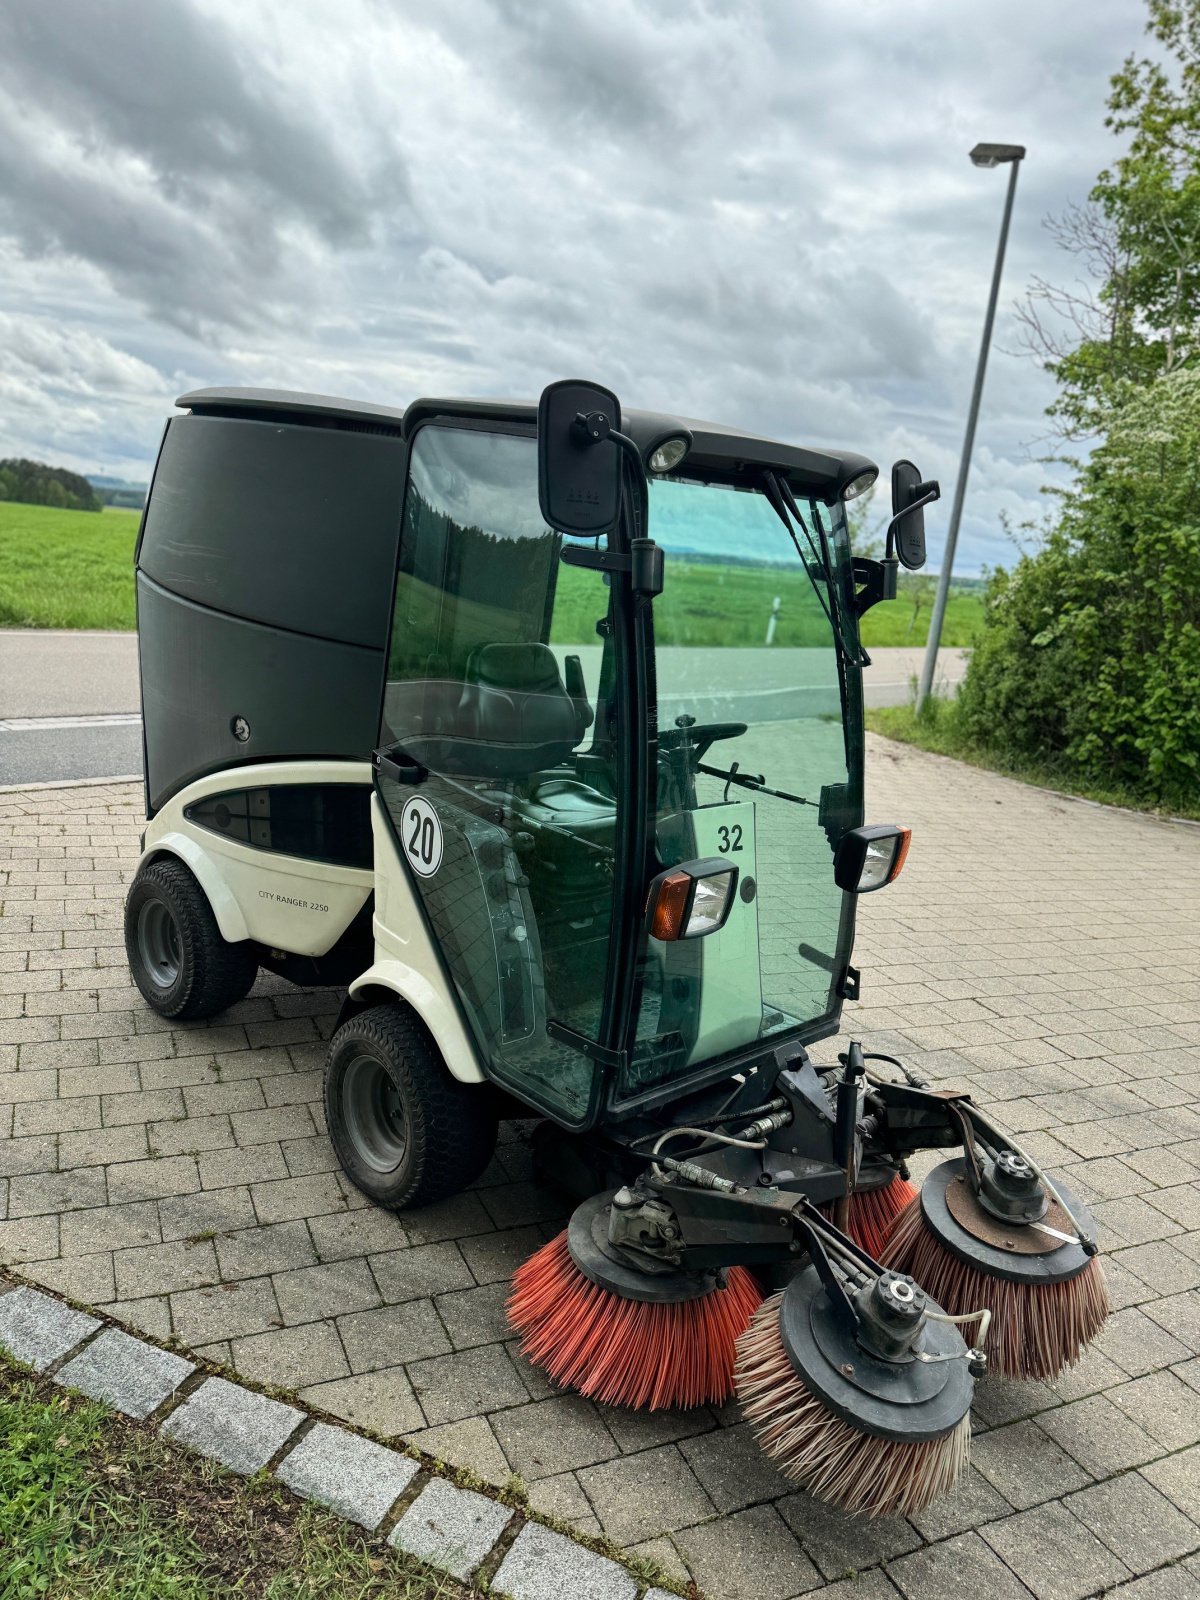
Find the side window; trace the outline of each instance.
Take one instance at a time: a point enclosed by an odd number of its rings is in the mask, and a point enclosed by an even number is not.
[[[367,870],[373,865],[369,786],[355,784],[282,784],[223,792],[190,803],[183,814],[199,826],[242,843],[281,854]]]
[[[546,528],[538,507],[534,438],[426,425],[412,442],[380,744],[425,771],[419,785],[381,775],[380,792],[400,851],[489,1070],[523,1097],[570,1120],[583,1120],[592,1090],[593,1062],[547,1034],[552,1022],[595,1040],[603,1002],[611,912],[616,806],[610,762],[598,749],[595,731],[602,682],[612,685],[601,635],[610,606],[602,574],[561,564],[562,536]]]

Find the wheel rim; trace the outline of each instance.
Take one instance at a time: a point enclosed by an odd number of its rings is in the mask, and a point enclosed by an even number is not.
[[[344,1120],[351,1141],[360,1159],[374,1171],[382,1173],[392,1172],[401,1164],[407,1147],[407,1122],[398,1091],[389,1073],[375,1057],[360,1053],[350,1061],[344,1074],[341,1099]]]
[[[178,978],[182,960],[182,949],[178,926],[168,906],[161,900],[147,900],[140,909],[137,927],[138,950],[143,964],[154,982],[161,989],[170,989]]]

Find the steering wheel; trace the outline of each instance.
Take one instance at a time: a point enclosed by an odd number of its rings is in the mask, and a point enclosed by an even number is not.
[[[685,715],[678,718],[674,727],[661,731],[659,735],[659,749],[670,754],[680,749],[686,744],[694,752],[696,761],[702,759],[711,745],[721,740],[739,737],[747,732],[747,724],[740,722],[720,722],[701,725]]]

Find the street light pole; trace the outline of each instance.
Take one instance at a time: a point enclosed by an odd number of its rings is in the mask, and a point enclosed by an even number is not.
[[[992,334],[1020,162],[1026,154],[1025,147],[979,144],[970,152],[971,160],[976,166],[991,167],[1007,163],[1011,167],[993,275],[965,433],[951,516],[917,697],[916,709],[919,715],[931,693],[951,578]]]

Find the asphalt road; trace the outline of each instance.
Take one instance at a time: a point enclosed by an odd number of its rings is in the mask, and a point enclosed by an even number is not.
[[[37,783],[138,775],[142,768],[136,636],[126,633],[0,630],[0,788]],[[740,714],[753,722],[778,698],[777,716],[795,715],[804,708],[791,704],[796,694],[811,694],[827,674],[824,652],[808,651],[714,650],[721,671],[713,673],[712,707],[702,708],[711,721],[739,716],[739,702],[750,695],[759,712],[743,708]],[[871,707],[903,704],[924,653],[920,649],[882,648],[872,652],[873,665],[864,674],[866,704]],[[695,692],[696,651],[664,652],[659,669],[664,718],[674,693],[684,699],[684,682],[675,683],[669,656],[677,653]],[[939,675],[948,686],[962,679],[967,652],[948,648],[939,657]],[[581,647],[569,653],[598,654],[595,647]]]

